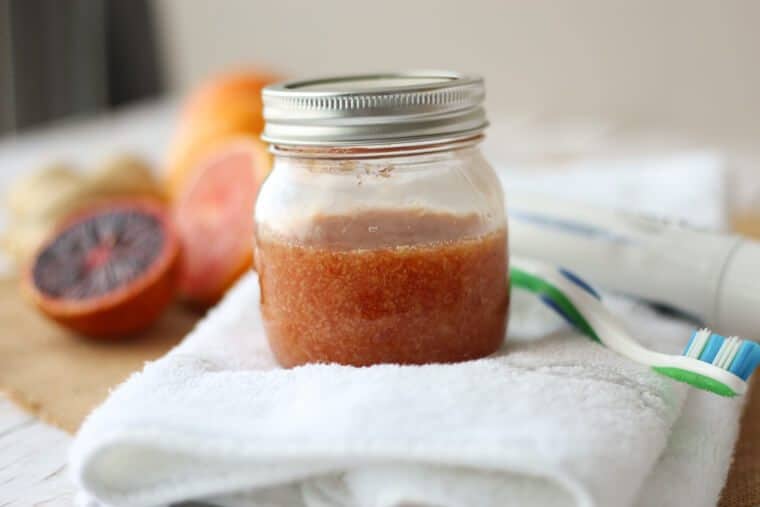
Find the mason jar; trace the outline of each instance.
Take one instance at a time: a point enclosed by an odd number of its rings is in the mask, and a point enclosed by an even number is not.
[[[478,148],[487,124],[483,107],[484,87],[482,78],[450,72],[413,72],[391,74],[350,76],[289,82],[263,89],[265,126],[264,137],[274,155],[274,168],[259,192],[255,210],[255,266],[259,276],[262,316],[269,343],[278,361],[286,368],[316,361],[359,366],[381,363],[414,364],[461,361],[485,356],[497,350],[504,340],[509,306],[508,256],[504,198],[498,178]]]

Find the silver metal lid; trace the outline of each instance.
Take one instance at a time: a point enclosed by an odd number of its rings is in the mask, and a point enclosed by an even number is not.
[[[413,71],[396,73],[344,76],[287,82],[266,87],[263,91],[264,115],[266,124],[262,138],[271,144],[326,146],[389,145],[394,146],[424,142],[443,142],[479,135],[487,125],[483,102],[485,94],[483,81],[480,77],[444,71]]]

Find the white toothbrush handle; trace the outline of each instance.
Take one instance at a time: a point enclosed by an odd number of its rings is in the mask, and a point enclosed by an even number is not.
[[[665,354],[650,350],[642,346],[631,337],[622,321],[599,301],[588,293],[569,281],[554,269],[549,269],[541,264],[517,258],[512,260],[512,265],[517,266],[522,270],[544,279],[563,293],[580,312],[605,346],[634,361],[653,367],[668,367],[682,369],[715,379],[730,387],[737,394],[743,394],[746,390],[746,383],[736,376],[725,370],[706,362],[682,356]]]

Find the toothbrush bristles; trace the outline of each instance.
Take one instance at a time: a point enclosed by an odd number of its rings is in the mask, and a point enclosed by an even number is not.
[[[700,356],[712,334],[710,330],[706,328],[702,328],[695,332],[687,347],[683,355],[693,358],[698,359]]]
[[[728,369],[730,366],[738,351],[742,341],[736,336],[727,338],[721,347],[719,353],[713,361],[713,364],[723,369]]]
[[[760,344],[734,336],[724,337],[705,328],[695,331],[683,353],[683,356],[705,362],[729,372],[741,378],[746,381],[760,362]]]

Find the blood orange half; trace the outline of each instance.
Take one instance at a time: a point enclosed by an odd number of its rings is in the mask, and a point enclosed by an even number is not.
[[[43,313],[63,325],[86,335],[97,337],[119,337],[135,333],[147,327],[157,319],[172,300],[175,293],[179,255],[179,243],[177,234],[161,204],[153,201],[138,200],[111,202],[86,210],[69,220],[50,237],[36,254],[22,282],[24,291]]]

